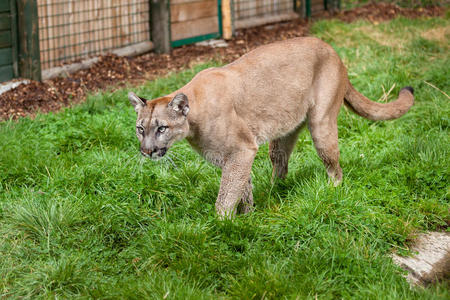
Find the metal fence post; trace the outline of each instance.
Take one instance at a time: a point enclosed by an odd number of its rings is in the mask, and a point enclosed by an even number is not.
[[[170,0],[150,0],[150,10],[151,14],[150,18],[151,38],[155,48],[155,52],[160,53],[169,53],[171,49],[170,12]]]
[[[305,0],[305,10],[306,18],[310,18],[311,16],[311,0]]]
[[[17,0],[18,20],[18,33],[19,55],[19,72],[21,77],[29,78],[35,80],[41,80],[41,64],[40,60],[39,37],[37,2],[36,0]]]

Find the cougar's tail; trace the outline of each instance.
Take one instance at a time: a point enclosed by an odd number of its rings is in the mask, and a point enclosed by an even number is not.
[[[345,104],[349,107],[356,113],[361,116],[371,120],[389,120],[398,118],[406,113],[414,103],[414,92],[413,88],[408,86],[401,89],[398,98],[394,101],[387,103],[382,103],[374,102],[370,100],[356,90],[348,80],[347,90],[345,96]]]

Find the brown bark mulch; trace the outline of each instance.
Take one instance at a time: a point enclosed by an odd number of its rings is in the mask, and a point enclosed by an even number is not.
[[[98,62],[93,65],[88,69],[78,71],[65,77],[61,77],[41,82],[33,81],[29,84],[23,85],[0,95],[0,120],[15,119],[25,116],[33,116],[37,111],[44,112],[56,111],[64,107],[83,101],[88,92],[110,87],[115,88],[121,87],[128,83],[137,83],[164,75],[171,71],[177,71],[199,62],[214,59],[230,62],[251,50],[261,45],[280,40],[308,35],[308,22],[304,20],[294,20],[294,21],[256,27],[237,31],[237,36],[228,42],[228,47],[222,48],[214,48],[206,46],[189,45],[174,49],[170,55],[150,53],[136,57],[120,57],[112,55],[101,56]],[[446,13],[443,7],[434,7],[413,9],[401,8],[393,4],[379,3],[372,3],[362,7],[340,12],[334,15],[325,12],[318,17],[323,18],[336,17],[347,23],[363,18],[375,23],[389,20],[401,15],[406,17],[413,18],[428,16],[441,16]]]

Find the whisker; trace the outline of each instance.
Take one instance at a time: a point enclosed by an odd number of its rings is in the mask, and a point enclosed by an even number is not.
[[[176,152],[172,151],[169,153],[167,154],[169,154],[173,157],[171,158],[174,158],[178,160],[183,161],[183,160]]]
[[[174,160],[169,156],[171,155],[166,155],[165,158],[166,156],[166,160],[170,162],[172,166],[176,169],[178,169],[178,167],[175,163]]]
[[[138,160],[138,156],[135,154],[131,156],[130,156],[127,161],[126,164],[129,165],[135,165],[136,160]]]
[[[139,169],[141,172],[144,162],[145,162],[145,158],[141,155],[139,159]]]

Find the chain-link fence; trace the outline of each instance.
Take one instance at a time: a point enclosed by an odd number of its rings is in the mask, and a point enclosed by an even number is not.
[[[235,16],[236,20],[241,20],[253,18],[284,14],[289,13],[294,11],[294,2],[291,0],[234,0],[234,6]]]
[[[43,0],[37,0],[38,10],[40,42],[39,43],[42,69],[50,68],[64,63],[107,52],[111,50],[150,40],[149,4],[148,0]]]

